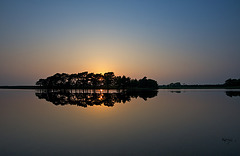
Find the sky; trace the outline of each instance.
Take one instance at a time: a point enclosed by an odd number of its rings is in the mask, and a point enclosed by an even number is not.
[[[202,0],[200,1],[184,0],[71,0],[0,0],[0,85],[33,85],[38,79],[47,77],[57,73],[78,73],[86,71],[97,73],[103,73],[111,71],[118,75],[125,75],[130,77],[139,79],[145,76],[155,80],[160,84],[168,84],[172,82],[179,82],[189,84],[213,84],[222,83],[229,78],[240,78],[240,0]]]

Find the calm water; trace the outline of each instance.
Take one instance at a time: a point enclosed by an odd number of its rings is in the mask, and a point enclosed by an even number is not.
[[[52,92],[29,90],[0,90],[0,155],[99,155],[108,156],[117,155],[134,155],[138,156],[143,155],[240,155],[240,92],[226,92],[226,90],[184,90],[180,91],[172,90],[159,90],[158,93],[121,93],[101,91],[94,92],[72,91],[54,93]]]

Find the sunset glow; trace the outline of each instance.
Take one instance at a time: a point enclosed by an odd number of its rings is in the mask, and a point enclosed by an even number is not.
[[[194,2],[190,1],[183,3],[177,1],[173,2],[163,1],[147,1],[143,0],[137,1],[114,1],[107,0],[101,1],[63,1],[59,2],[37,1],[10,1],[0,1],[1,10],[0,41],[0,69],[1,73],[0,80],[0,85],[33,85],[39,78],[43,78],[56,73],[78,73],[84,71],[99,73],[105,73],[111,71],[118,75],[125,75],[130,77],[139,79],[145,76],[157,80],[159,84],[165,84],[178,81],[189,84],[222,83],[229,77],[238,77],[240,72],[239,68],[240,48],[239,39],[240,33],[239,29],[240,25],[238,13],[240,15],[239,1],[224,1],[208,2],[202,1]]]
[[[0,156],[70,156],[74,155],[87,156],[173,156],[177,155],[224,156],[240,155],[240,33],[240,0],[0,0]]]

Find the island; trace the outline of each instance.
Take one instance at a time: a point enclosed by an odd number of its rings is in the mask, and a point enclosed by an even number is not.
[[[102,74],[89,73],[86,71],[87,72],[83,72],[75,74],[57,73],[44,79],[39,79],[35,84],[41,88],[50,89],[75,89],[73,88],[80,89],[132,89],[158,89],[158,82],[152,79],[148,79],[147,77],[143,77],[143,78],[138,80],[136,79],[131,79],[130,77],[122,76],[115,76],[114,72],[109,72]]]

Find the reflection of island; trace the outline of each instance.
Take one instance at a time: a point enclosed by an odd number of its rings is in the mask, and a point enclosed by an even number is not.
[[[236,96],[240,96],[240,91],[227,91],[225,92],[227,96],[232,97]]]
[[[63,90],[53,91],[45,90],[41,90],[35,94],[40,99],[44,99],[47,101],[51,102],[56,105],[67,105],[67,104],[80,106],[84,107],[96,105],[100,105],[104,104],[106,106],[110,107],[114,106],[115,103],[124,103],[128,102],[132,99],[130,98],[135,98],[139,97],[145,99],[143,100],[147,100],[147,98],[151,98],[157,96],[158,91],[124,91],[112,93],[105,93],[99,92],[101,93],[92,92],[94,93],[84,92],[79,93],[75,92],[73,94],[72,90]]]
[[[181,91],[169,91],[172,93],[181,93]]]

